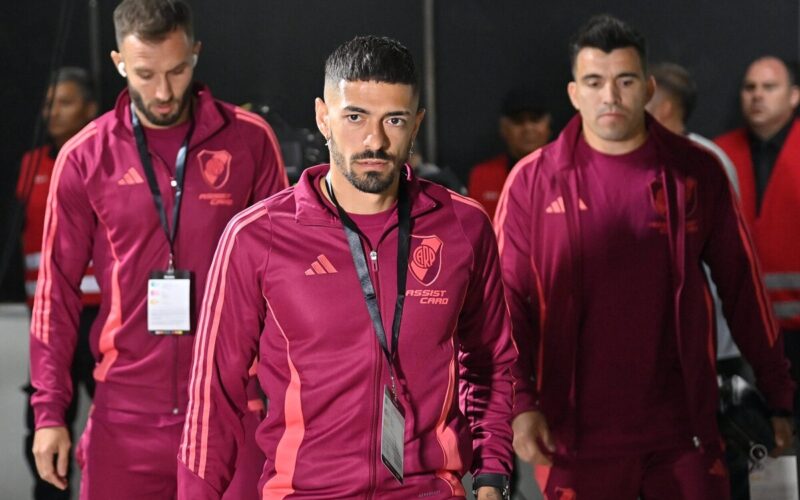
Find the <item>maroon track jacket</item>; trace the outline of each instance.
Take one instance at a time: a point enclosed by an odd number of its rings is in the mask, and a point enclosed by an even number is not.
[[[718,439],[715,415],[718,402],[715,363],[714,309],[701,261],[708,263],[734,337],[746,359],[753,365],[760,387],[772,408],[791,411],[793,387],[783,354],[783,344],[770,313],[750,237],[722,167],[711,154],[684,138],[671,133],[648,116],[647,127],[657,148],[666,194],[660,210],[669,239],[673,280],[674,326],[692,433],[685,442],[705,443]],[[572,157],[581,131],[581,116],[575,116],[556,140],[520,161],[511,173],[504,188],[495,223],[514,332],[520,354],[515,373],[518,383],[514,414],[539,408],[545,415],[562,453],[575,444],[576,389],[576,351],[581,313],[578,299],[581,277],[577,270],[580,230],[579,203],[591,197],[593,186],[582,182]]]
[[[217,498],[230,478],[237,444],[243,438],[240,418],[248,404],[245,392],[249,366],[258,358],[257,378],[269,400],[269,412],[255,436],[267,458],[259,488],[264,499],[293,498],[335,499],[350,498],[462,498],[461,476],[466,472],[509,474],[512,454],[510,420],[513,388],[510,368],[516,356],[503,291],[495,239],[488,217],[477,202],[410,175],[411,233],[407,288],[397,355],[405,413],[405,483],[401,486],[381,463],[380,430],[383,393],[389,377],[337,211],[324,198],[318,188],[329,167],[324,165],[307,170],[297,185],[239,214],[224,232],[211,268],[195,350],[189,409],[179,456],[179,498]],[[365,249],[377,252],[370,266],[385,329],[390,333],[396,294],[397,250],[397,214],[394,210],[375,249],[364,240]]]
[[[76,339],[80,303],[79,283],[91,258],[102,296],[100,312],[89,339],[97,362],[94,373],[97,383],[95,406],[145,415],[157,414],[180,417],[186,410],[193,335],[158,337],[147,332],[146,291],[150,271],[167,269],[169,249],[139,157],[131,125],[129,94],[123,91],[114,108],[85,127],[61,149],[54,168],[45,217],[41,265],[32,316],[30,347],[32,383],[37,390],[32,399],[37,428],[64,425],[64,413],[72,397],[70,370]],[[278,144],[270,127],[258,116],[213,99],[207,88],[195,86],[194,117],[196,124],[187,155],[181,216],[175,243],[175,267],[194,272],[194,305],[198,309],[216,242],[231,217],[249,205],[288,186]],[[175,169],[151,153],[155,174],[170,222],[174,197],[170,181]]]

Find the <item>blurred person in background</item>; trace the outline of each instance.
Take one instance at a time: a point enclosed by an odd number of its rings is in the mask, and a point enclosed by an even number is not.
[[[26,152],[22,159],[16,193],[17,198],[24,208],[25,217],[22,235],[25,275],[25,288],[28,306],[32,308],[40,261],[46,202],[56,156],[65,143],[97,115],[98,107],[90,77],[86,70],[76,67],[63,67],[56,71],[54,82],[48,90],[46,102],[42,111],[47,131],[47,143],[39,148]],[[98,285],[90,265],[80,283],[82,309],[78,321],[76,347],[70,374],[75,395],[65,414],[65,423],[71,436],[76,436],[74,426],[79,397],[80,387],[84,387],[90,398],[94,395],[95,384],[92,374],[94,362],[89,346],[89,334],[91,326],[99,311],[100,298]],[[34,418],[30,400],[33,389],[29,382],[25,388],[28,398],[26,414],[27,433],[24,442],[25,455],[34,477],[34,499],[70,499],[70,489],[61,491],[38,476],[32,449],[34,431]],[[74,467],[70,466],[69,471],[72,477]]]
[[[508,92],[503,100],[499,122],[499,132],[506,149],[503,153],[476,165],[470,171],[467,189],[468,195],[481,203],[485,208],[491,217],[493,217],[504,183],[512,167],[522,158],[543,146],[549,141],[552,134],[551,114],[541,99],[531,88],[515,88]]]

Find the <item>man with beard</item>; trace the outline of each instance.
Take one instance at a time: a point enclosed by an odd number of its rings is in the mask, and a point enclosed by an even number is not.
[[[256,116],[214,99],[207,88],[191,80],[201,45],[194,40],[190,8],[185,2],[165,0],[125,0],[115,9],[114,18],[118,49],[110,54],[120,74],[127,78],[128,88],[120,94],[114,109],[89,124],[62,148],[55,164],[45,217],[42,258],[31,325],[31,366],[36,427],[33,448],[40,477],[62,489],[66,487],[66,467],[71,442],[64,424],[64,412],[73,395],[68,372],[72,361],[80,303],[79,284],[87,264],[91,258],[102,295],[100,313],[89,338],[96,358],[94,377],[97,383],[94,406],[76,454],[83,473],[81,498],[173,498],[176,493],[176,455],[187,402],[189,371],[198,308],[215,245],[230,217],[245,207],[286,187],[287,181],[277,143],[269,126]],[[254,445],[253,431],[264,409],[254,384],[242,422],[241,466],[227,496],[231,498],[256,498],[256,481],[264,458]]]
[[[332,164],[308,168],[295,187],[243,211],[229,224],[219,244],[204,299],[190,388],[190,404],[180,450],[179,499],[219,498],[233,472],[233,458],[243,437],[241,417],[247,406],[246,390],[249,368],[256,359],[258,377],[270,403],[270,412],[258,430],[258,442],[267,457],[259,487],[262,498],[349,499],[465,498],[461,477],[470,469],[479,500],[498,499],[506,493],[511,463],[510,418],[512,387],[510,368],[515,356],[504,299],[495,239],[487,216],[477,202],[415,177],[406,161],[425,112],[419,108],[419,83],[409,50],[393,39],[365,36],[343,43],[326,61],[324,99],[316,99],[316,123],[328,142]]]
[[[573,78],[566,88],[577,113],[554,142],[523,159],[511,173],[502,194],[495,222],[515,336],[520,353],[515,380],[519,382],[514,408],[514,446],[521,458],[535,464],[537,480],[547,498],[613,499],[659,498],[700,500],[729,498],[729,488],[716,421],[718,394],[715,364],[714,311],[702,262],[708,264],[735,340],[750,365],[772,411],[777,454],[791,443],[791,384],[779,334],[770,316],[749,236],[724,171],[714,155],[686,138],[669,132],[644,111],[656,85],[647,75],[645,39],[639,32],[612,16],[597,16],[588,21],[570,43]]]

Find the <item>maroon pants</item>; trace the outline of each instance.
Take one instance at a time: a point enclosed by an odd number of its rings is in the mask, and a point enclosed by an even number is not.
[[[184,422],[170,422],[153,425],[143,425],[139,418],[131,418],[122,412],[114,411],[92,411],[75,454],[82,471],[80,500],[104,500],[108,499],[125,500],[171,500],[177,498],[177,484],[178,450]],[[255,412],[248,412],[244,419],[246,440],[237,457],[236,471],[228,488],[223,496],[223,500],[257,500],[259,496],[257,484],[261,474],[265,457],[255,442],[254,435],[260,416]]]
[[[554,456],[552,466],[535,466],[536,481],[547,500],[634,500],[638,498],[645,500],[725,500],[730,498],[729,482],[722,451],[719,446],[713,445],[704,449],[680,449],[650,453],[638,456],[615,458],[573,458]]]

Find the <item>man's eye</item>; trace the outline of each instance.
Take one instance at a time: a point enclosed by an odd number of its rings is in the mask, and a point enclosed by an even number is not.
[[[353,123],[360,121],[361,117],[360,115],[356,114],[350,114],[346,116],[346,119],[350,122],[355,122]]]
[[[405,120],[403,118],[397,117],[390,117],[388,121],[390,125],[397,126],[401,126],[405,124]]]

